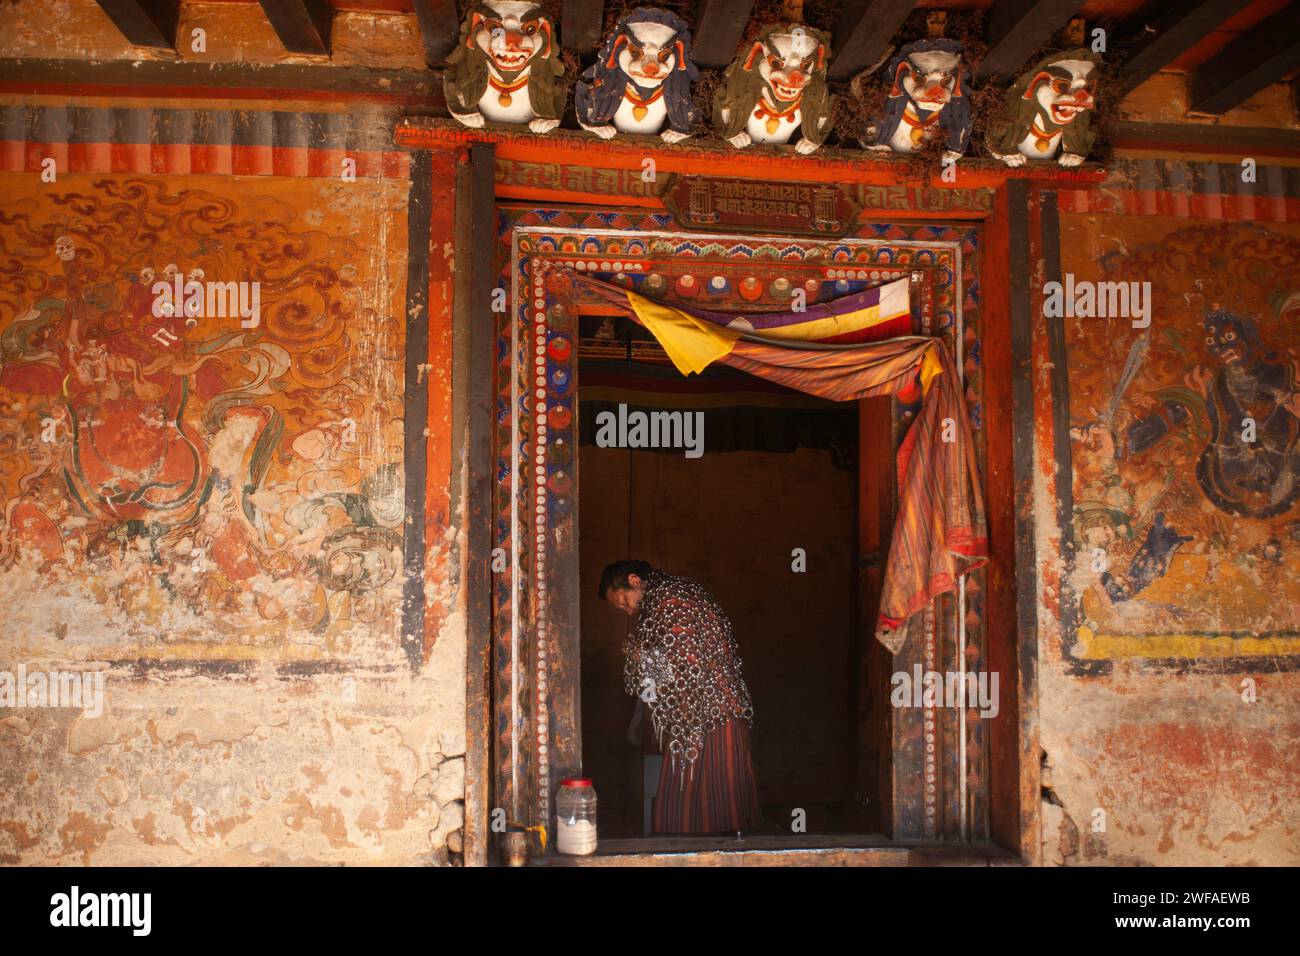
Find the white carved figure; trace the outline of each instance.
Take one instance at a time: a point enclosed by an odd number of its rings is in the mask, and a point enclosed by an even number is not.
[[[510,125],[526,125],[535,133],[548,133],[559,125],[566,96],[561,80],[564,69],[554,37],[553,26],[538,4],[524,0],[480,0],[472,5],[462,28],[460,44],[447,61],[444,89],[450,114],[462,124],[478,129],[488,122]]]

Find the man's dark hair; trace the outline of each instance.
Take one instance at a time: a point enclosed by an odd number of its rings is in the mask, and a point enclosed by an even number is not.
[[[606,595],[609,589],[625,589],[629,587],[628,575],[634,574],[643,579],[652,573],[653,569],[649,563],[639,560],[624,560],[611,563],[605,567],[602,573],[598,589],[598,596],[603,600],[607,600]]]

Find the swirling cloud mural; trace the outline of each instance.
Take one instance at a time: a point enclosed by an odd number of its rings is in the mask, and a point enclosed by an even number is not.
[[[0,600],[10,608],[0,632],[10,651],[56,635],[103,657],[244,658],[320,659],[368,652],[398,658],[403,511],[402,402],[405,183],[190,176],[181,181],[112,175],[68,175],[56,185],[25,181],[0,210]]]

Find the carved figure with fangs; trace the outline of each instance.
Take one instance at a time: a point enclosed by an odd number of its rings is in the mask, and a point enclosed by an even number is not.
[[[619,20],[596,60],[575,86],[575,110],[580,126],[608,140],[618,133],[660,134],[664,142],[673,143],[689,137],[696,114],[691,98],[691,84],[699,75],[691,59],[691,37],[688,25],[673,13],[653,8],[637,8]]]
[[[831,128],[832,99],[828,94],[826,78],[826,56],[830,46],[830,35],[799,24],[780,24],[768,28],[727,67],[724,84],[717,89],[714,100],[714,122],[719,134],[734,146],[744,148],[754,144],[787,144],[797,130],[802,134],[794,148],[801,154],[810,153],[822,145]]]
[[[918,152],[927,143],[941,136],[946,147],[944,159],[951,162],[963,155],[968,147],[971,127],[971,110],[963,60],[964,47],[959,41],[945,39],[927,39],[905,45],[890,62],[889,71],[893,83],[886,105],[885,116],[875,125],[868,127],[866,144],[869,149],[908,154]]]
[[[1076,166],[1084,162],[1097,136],[1092,127],[1092,113],[1096,105],[1094,90],[1098,75],[1099,56],[1086,49],[1076,49],[1047,58],[1023,76],[1008,92],[1004,113],[991,127],[988,142],[992,155],[1011,166],[1021,166],[1029,160],[1058,162],[1062,166]]]
[[[457,48],[448,58],[443,88],[450,114],[461,123],[476,128],[487,122],[527,126],[535,133],[546,133],[558,126],[567,96],[561,78],[564,71],[552,23],[537,4],[520,0],[480,0],[472,4],[462,27]]]

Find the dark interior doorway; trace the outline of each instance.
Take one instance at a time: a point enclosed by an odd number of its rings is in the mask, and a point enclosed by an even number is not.
[[[579,547],[581,566],[581,712],[583,773],[595,780],[601,837],[648,836],[648,801],[656,785],[658,747],[651,734],[639,750],[624,739],[636,700],[623,691],[623,645],[630,621],[595,596],[601,569],[610,561],[630,556],[696,579],[716,596],[731,618],[755,712],[753,731],[755,774],[765,816],[775,829],[790,833],[795,810],[802,810],[807,833],[860,833],[878,830],[875,784],[878,774],[867,670],[869,629],[857,626],[865,603],[859,571],[859,405],[826,401],[721,367],[686,379],[655,356],[580,360]],[[689,459],[682,449],[636,449],[596,446],[596,416],[622,404],[630,411],[669,410],[704,414],[703,455]]]

